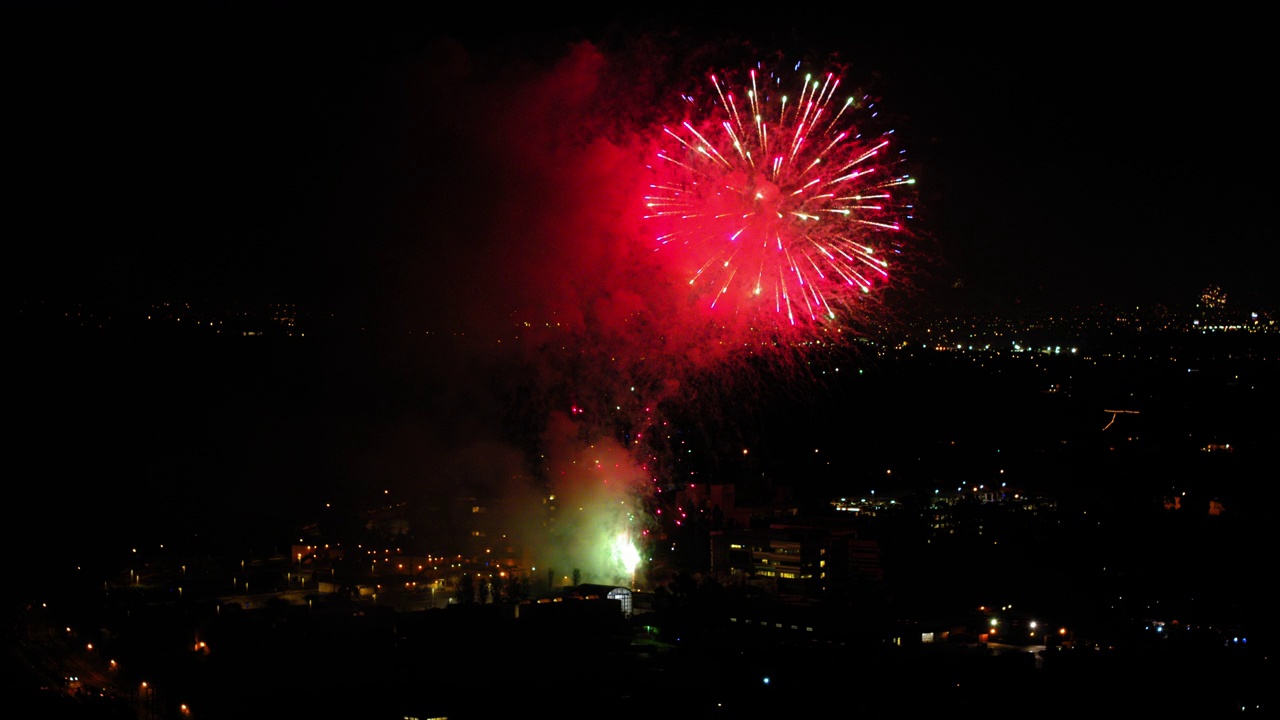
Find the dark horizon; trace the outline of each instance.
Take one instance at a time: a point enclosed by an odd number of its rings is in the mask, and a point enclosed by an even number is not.
[[[509,405],[500,379],[523,366],[477,355],[468,338],[301,325],[297,334],[269,323],[259,337],[168,322],[99,327],[66,320],[58,332],[20,333],[14,409],[23,420],[14,440],[29,468],[27,510],[5,529],[16,542],[45,537],[24,558],[32,570],[99,547],[198,535],[243,544],[283,539],[289,527],[313,518],[328,501],[350,510],[385,499],[430,505],[447,496],[499,489],[515,474],[534,487],[542,470],[534,437],[563,396],[530,396],[531,406]],[[1018,468],[1009,478],[1043,492],[1099,493],[1124,476],[1127,461],[1107,456],[1109,406],[1144,412],[1121,423],[1128,438],[1141,437],[1141,489],[1126,479],[1115,502],[1142,504],[1166,477],[1196,478],[1199,491],[1231,497],[1236,510],[1260,511],[1272,426],[1251,413],[1278,391],[1266,367],[1276,362],[1280,333],[1188,332],[1185,326],[1137,331],[1118,324],[1055,329],[1038,321],[1021,330],[1002,324],[984,328],[962,318],[877,337],[863,348],[825,358],[812,377],[789,367],[762,368],[736,363],[708,376],[683,378],[689,397],[664,400],[665,413],[692,454],[659,478],[665,487],[682,474],[697,483],[740,483],[791,486],[799,499],[820,505],[835,494],[879,488],[882,493],[927,489],[952,476],[967,479],[989,476],[996,466]],[[1009,352],[1013,345],[945,351],[976,332],[979,339],[1080,344],[1061,356]],[[1210,443],[1230,443],[1240,452],[1232,473],[1211,481],[1191,469],[1206,460],[1198,451]],[[609,428],[583,421],[579,429],[607,442]],[[513,456],[497,464],[494,451]]]

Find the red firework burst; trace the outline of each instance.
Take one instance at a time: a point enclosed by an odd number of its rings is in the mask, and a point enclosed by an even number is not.
[[[890,278],[890,257],[911,211],[910,176],[893,174],[901,152],[894,147],[892,130],[865,135],[859,124],[871,125],[879,112],[869,97],[842,95],[839,74],[805,75],[798,69],[785,75],[753,68],[740,86],[714,74],[709,78],[713,92],[701,118],[663,129],[646,203],[646,221],[652,224],[658,252],[667,253],[686,276],[696,301],[720,321],[774,334],[848,324],[865,296]],[[685,100],[698,109],[698,100],[685,95]]]

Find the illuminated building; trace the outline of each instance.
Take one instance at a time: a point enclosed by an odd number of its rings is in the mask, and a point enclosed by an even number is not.
[[[845,521],[822,518],[797,518],[771,523],[767,528],[744,530],[726,530],[711,533],[711,570],[714,574],[760,586],[782,597],[813,598],[846,592],[862,584],[884,580],[877,540],[860,537],[858,531]]]

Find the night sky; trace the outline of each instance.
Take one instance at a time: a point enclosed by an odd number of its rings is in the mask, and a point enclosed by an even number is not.
[[[1191,304],[1210,284],[1222,287],[1231,302],[1276,309],[1275,253],[1260,181],[1275,153],[1263,111],[1268,87],[1259,23],[1198,17],[1108,18],[907,17],[890,11],[796,24],[641,14],[436,17],[431,14],[318,16],[281,6],[235,12],[216,6],[155,15],[18,4],[3,24],[8,176],[7,290],[20,301],[101,303],[220,302],[295,303],[304,310],[343,313],[392,330],[502,337],[514,317],[572,319],[595,334],[575,335],[586,368],[544,367],[544,395],[510,413],[475,356],[429,346],[369,343],[277,357],[257,350],[220,355],[195,346],[119,347],[24,345],[15,405],[33,509],[8,528],[18,538],[45,531],[126,532],[120,521],[185,523],[171,508],[206,508],[216,500],[270,512],[320,501],[317,491],[423,487],[473,472],[509,477],[526,457],[494,444],[516,423],[574,402],[605,402],[634,382],[654,401],[678,397],[716,417],[683,429],[723,452],[761,439],[732,421],[772,413],[760,393],[716,397],[693,377],[715,364],[673,327],[635,331],[619,319],[663,316],[663,308],[646,306],[625,241],[639,236],[634,142],[679,92],[699,85],[721,60],[772,52],[845,61],[849,80],[875,89],[905,145],[920,197],[903,301],[924,312],[1002,312],[1083,304]],[[787,406],[775,415],[798,434],[819,404],[860,430],[905,440],[853,397]]]
[[[1276,154],[1264,111],[1270,78],[1259,24],[1235,17],[1099,15],[1085,9],[1037,18],[984,14],[938,17],[815,7],[799,22],[619,11],[611,15],[537,14],[440,18],[429,12],[322,16],[279,5],[236,12],[218,5],[167,13],[80,10],[19,3],[4,31],[10,288],[26,298],[243,298],[351,307],[417,324],[442,323],[454,301],[473,307],[505,285],[537,245],[539,272],[572,275],[608,258],[580,257],[577,268],[547,248],[560,241],[552,228],[595,199],[582,191],[627,168],[604,166],[544,172],[565,114],[588,112],[637,127],[646,104],[700,78],[709,49],[747,47],[814,56],[834,54],[849,64],[849,78],[872,83],[895,116],[919,184],[917,283],[923,304],[981,311],[1085,303],[1184,304],[1213,284],[1241,302],[1275,307],[1274,260],[1261,181]],[[568,59],[584,43],[600,52],[596,93],[587,105],[557,107],[555,78],[585,70]]]

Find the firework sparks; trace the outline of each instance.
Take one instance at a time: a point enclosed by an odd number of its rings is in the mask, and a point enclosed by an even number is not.
[[[712,103],[707,117],[664,128],[646,201],[646,218],[654,227],[657,251],[677,255],[696,299],[708,310],[731,314],[762,329],[783,332],[790,328],[819,327],[847,322],[857,308],[859,297],[888,281],[890,269],[888,258],[912,208],[908,195],[913,178],[892,172],[899,156],[891,130],[871,136],[860,133],[859,118],[875,118],[875,103],[867,97],[842,94],[841,79],[834,71],[818,76],[798,72],[782,74],[752,68],[741,88],[716,74],[710,77]]]
[[[640,553],[631,540],[629,533],[620,533],[614,541],[613,552],[617,565],[625,572],[625,576],[633,581],[635,573],[641,561]]]

